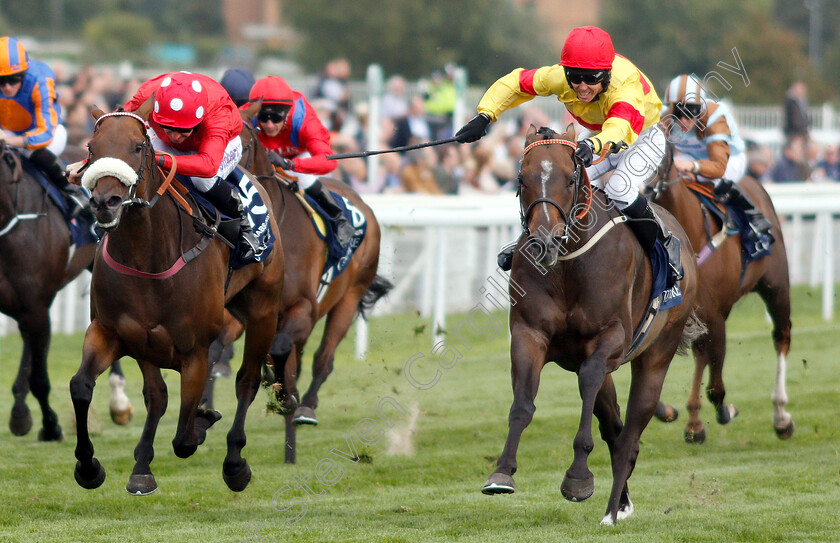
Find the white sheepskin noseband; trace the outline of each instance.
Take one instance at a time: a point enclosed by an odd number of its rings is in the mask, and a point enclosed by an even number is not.
[[[136,171],[124,161],[120,159],[111,157],[103,157],[90,164],[82,176],[82,185],[87,189],[92,191],[100,178],[107,176],[111,176],[116,178],[129,187],[137,183],[138,175]]]

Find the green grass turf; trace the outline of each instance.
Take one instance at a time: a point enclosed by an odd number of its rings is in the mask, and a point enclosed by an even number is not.
[[[33,398],[28,401],[36,423],[25,437],[12,437],[6,423],[12,404],[10,391],[22,346],[17,335],[0,339],[0,541],[96,542],[337,541],[681,541],[840,541],[840,429],[837,406],[840,383],[836,360],[840,319],[826,324],[820,318],[820,291],[800,287],[794,292],[793,344],[788,367],[789,409],[797,425],[794,437],[781,442],[773,432],[771,395],[775,377],[775,356],[761,302],[754,294],[741,302],[731,316],[726,367],[727,401],[738,405],[741,414],[727,426],[718,425],[706,399],[701,414],[708,428],[705,445],[686,445],[683,440],[686,402],[693,364],[689,357],[673,360],[662,399],[681,408],[680,420],[668,425],[653,420],[643,435],[639,460],[629,484],[636,512],[616,527],[600,527],[611,483],[608,453],[594,426],[595,447],[589,462],[596,479],[595,495],[584,503],[566,502],[559,488],[573,455],[572,442],[579,418],[580,403],[575,376],[551,364],[544,369],[534,420],[524,433],[518,454],[517,493],[506,496],[484,496],[479,492],[504,444],[511,398],[507,327],[493,340],[475,333],[465,334],[472,347],[449,369],[437,367],[430,353],[430,327],[417,315],[376,318],[370,324],[371,349],[365,361],[354,360],[352,336],[339,348],[335,371],[322,389],[319,426],[298,431],[298,464],[283,464],[283,418],[265,413],[265,397],[261,391],[248,415],[246,457],[254,471],[250,486],[242,494],[229,491],[220,477],[234,405],[233,379],[218,380],[217,407],[224,415],[194,456],[185,460],[173,456],[172,447],[179,402],[179,375],[165,371],[171,404],[158,429],[153,470],[160,488],[148,497],[130,497],[125,490],[145,415],[140,373],[132,360],[123,360],[136,417],[127,427],[114,426],[108,417],[108,376],[100,377],[93,402],[93,446],[108,475],[102,487],[92,491],[81,489],[73,479],[75,437],[67,382],[79,366],[82,335],[54,336],[50,358],[51,400],[67,436],[63,443],[39,443],[40,416]],[[366,446],[355,434],[359,421],[376,417],[377,404],[386,396],[395,399],[408,413],[385,409],[397,430]],[[426,355],[411,366],[416,381],[428,381],[440,370],[436,385],[420,391],[406,380],[405,362],[417,353]],[[620,403],[625,404],[630,372],[626,366],[615,373]],[[317,481],[316,464],[331,458],[337,467],[321,479],[335,479],[330,487]],[[347,451],[349,434],[362,460],[355,464],[332,453],[332,449]],[[308,385],[314,341],[306,355],[301,386]],[[448,338],[465,314],[447,318]],[[308,495],[297,482],[304,481],[316,496]]]

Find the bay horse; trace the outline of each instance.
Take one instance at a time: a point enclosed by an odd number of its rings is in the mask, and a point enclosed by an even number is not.
[[[43,426],[37,435],[40,441],[57,441],[64,437],[56,415],[49,403],[50,384],[47,367],[51,330],[50,308],[58,292],[92,264],[96,243],[88,243],[71,251],[71,233],[62,213],[52,202],[34,176],[22,166],[22,157],[15,150],[0,142],[0,270],[0,312],[16,321],[22,338],[23,348],[18,373],[12,388],[14,402],[9,421],[10,433],[18,436],[27,435],[34,422],[25,400],[30,390],[41,406]],[[111,369],[111,417],[117,424],[127,424],[134,409],[124,393],[124,378],[118,362]]]
[[[682,244],[684,276],[678,284],[682,291],[682,304],[658,311],[650,321],[649,304],[652,292],[652,267],[634,234],[602,193],[593,190],[582,165],[574,158],[575,132],[571,126],[562,134],[532,125],[527,132],[519,179],[519,201],[524,230],[512,259],[510,324],[513,401],[509,416],[509,430],[503,453],[497,461],[497,467],[482,489],[485,494],[513,493],[516,455],[522,433],[533,417],[541,370],[549,361],[577,374],[582,406],[579,428],[573,442],[574,460],[565,475],[560,491],[569,501],[584,501],[594,493],[594,477],[588,467],[588,457],[593,448],[592,414],[599,420],[601,438],[606,442],[611,457],[613,484],[602,524],[612,525],[634,512],[627,485],[639,453],[641,435],[653,415],[671,359],[680,348],[685,349],[703,327],[693,313],[697,272],[685,234],[672,216],[657,208],[657,213]],[[630,361],[632,377],[624,424],[621,419],[612,372]],[[651,323],[644,339],[636,340],[635,331],[643,321]]]
[[[704,256],[699,264],[698,315],[707,327],[707,333],[693,344],[695,367],[687,408],[688,414],[684,435],[687,443],[703,443],[706,438],[704,423],[700,417],[702,380],[707,365],[710,379],[706,386],[706,393],[715,410],[717,423],[726,424],[739,413],[734,405],[725,403],[726,390],[723,378],[723,369],[726,350],[726,321],[734,304],[748,293],[755,292],[761,297],[773,323],[772,337],[777,355],[775,387],[771,397],[774,408],[773,425],[777,436],[783,440],[792,437],[795,427],[792,417],[786,410],[788,399],[786,389],[786,360],[791,343],[790,288],[786,251],[779,220],[769,196],[761,185],[753,177],[745,176],[738,184],[772,225],[771,232],[776,241],[770,246],[770,254],[743,264],[740,234],[727,235],[700,202],[698,191],[713,201],[714,197],[710,184],[686,183],[673,166],[673,146],[670,142],[658,174],[647,187],[657,203],[674,215],[685,230],[694,252]],[[672,406],[661,404],[657,410],[657,418],[667,422],[675,420],[677,412]]]
[[[263,261],[229,272],[230,249],[222,240],[197,227],[192,216],[183,210],[190,204],[166,189],[178,166],[164,180],[144,125],[154,102],[151,98],[134,113],[121,111],[105,114],[96,107],[92,111],[97,126],[89,145],[89,160],[83,183],[92,190],[91,205],[98,224],[106,233],[100,243],[94,261],[91,289],[91,323],[86,332],[80,368],[69,384],[78,426],[75,477],[80,487],[95,489],[105,480],[105,470],[94,455],[88,429],[88,412],[96,377],[122,355],[136,358],[144,379],[143,395],[147,408],[146,422],[134,455],[136,462],[126,488],[133,495],[147,495],[158,488],[150,467],[154,454],[153,444],[158,422],[166,409],[169,396],[160,369],[172,369],[180,372],[181,400],[176,434],[172,442],[175,454],[183,459],[193,454],[221,414],[197,408],[208,372],[208,347],[221,331],[225,306],[240,315],[247,328],[242,366],[236,377],[237,410],[227,438],[227,453],[223,466],[223,479],[231,490],[242,491],[250,481],[252,471],[240,453],[246,442],[244,426],[247,410],[259,388],[261,369],[267,357],[276,326],[284,269],[283,250],[278,236],[272,253]],[[267,206],[270,202],[263,188],[255,185]],[[272,216],[270,227],[279,232]]]
[[[280,180],[269,160],[267,152],[258,139],[252,121],[262,105],[258,102],[242,112],[243,120],[243,157],[240,164],[253,173],[269,194],[282,237],[286,265],[284,286],[277,332],[271,351],[273,371],[268,372],[269,385],[273,384],[286,421],[285,463],[294,463],[296,459],[295,426],[300,424],[317,425],[315,410],[318,405],[318,391],[333,370],[335,350],[348,331],[357,313],[362,315],[393,287],[385,278],[377,275],[381,234],[379,225],[372,211],[348,185],[332,179],[320,178],[321,182],[330,190],[341,195],[363,213],[368,226],[364,239],[353,255],[347,268],[333,280],[319,300],[318,290],[326,257],[327,245],[318,237],[307,211],[290,188],[288,182]],[[319,346],[314,355],[312,381],[302,400],[298,404],[297,377],[300,373],[303,349],[316,323],[326,315],[326,324]],[[238,337],[240,326],[236,320],[229,319],[215,347],[215,352],[225,352],[224,348]],[[212,403],[212,379],[205,394]]]

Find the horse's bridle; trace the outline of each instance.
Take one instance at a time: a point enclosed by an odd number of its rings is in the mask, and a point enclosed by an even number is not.
[[[143,152],[140,163],[140,167],[137,171],[137,179],[129,188],[128,198],[121,203],[124,206],[138,205],[142,207],[149,207],[153,206],[157,199],[157,197],[150,202],[142,198],[136,197],[136,190],[141,181],[143,181],[146,168],[149,161],[149,152],[152,147],[147,131],[148,125],[144,119],[134,113],[122,110],[112,112],[103,114],[96,120],[93,131],[95,133],[102,121],[107,118],[112,117],[129,117],[138,121],[143,127],[144,142],[141,144],[143,148]],[[90,151],[84,165],[79,171],[79,174],[91,165]]]
[[[571,227],[588,213],[592,197],[592,188],[587,177],[583,175],[583,166],[579,159],[573,154],[575,169],[570,180],[574,185],[574,197],[569,214],[573,212],[577,207],[581,178],[585,178],[588,191],[586,205],[582,211],[570,219],[568,213],[553,199],[544,197],[538,198],[531,202],[526,209],[522,209],[521,196],[521,189],[517,187],[517,195],[520,199],[520,214],[523,231],[527,236],[531,235],[528,225],[528,220],[531,212],[536,205],[543,203],[550,205],[558,210],[564,225],[564,229],[561,238],[563,242],[569,239]],[[524,148],[523,157],[533,148],[540,145],[559,144],[575,149],[577,148],[577,143],[571,140],[552,138],[533,142]]]

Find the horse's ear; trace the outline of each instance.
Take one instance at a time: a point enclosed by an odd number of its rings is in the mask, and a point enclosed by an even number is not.
[[[575,128],[574,123],[570,123],[566,128],[566,132],[569,137],[572,141],[576,141],[576,132]]]
[[[96,106],[92,106],[91,111],[92,116],[94,120],[95,121],[97,121],[103,114],[104,116],[104,111],[99,108]]]
[[[534,124],[530,124],[526,132],[525,137],[525,144],[526,146],[532,141],[536,138],[537,133],[537,129]]]
[[[240,109],[240,114],[242,118],[245,122],[250,123],[260,110],[262,105],[262,97],[256,101],[252,103],[248,108],[244,110]]]
[[[145,121],[147,121],[150,114],[154,105],[154,94],[152,94],[134,113],[140,117]]]

